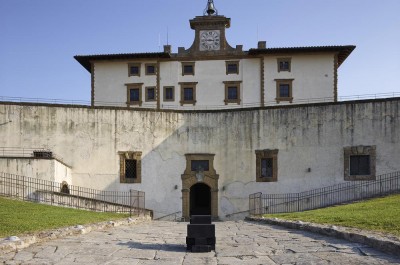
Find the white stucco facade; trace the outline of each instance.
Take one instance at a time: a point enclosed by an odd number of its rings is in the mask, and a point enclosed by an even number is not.
[[[156,217],[182,210],[182,176],[186,166],[185,154],[205,153],[214,155],[214,166],[218,176],[218,217],[224,219],[227,214],[248,210],[248,195],[255,192],[278,193],[299,192],[344,182],[344,146],[376,146],[376,173],[381,174],[399,170],[400,160],[400,100],[389,100],[309,105],[251,110],[194,112],[158,111],[139,111],[122,109],[5,104],[0,105],[1,118],[13,121],[0,128],[0,146],[41,147],[50,149],[72,167],[70,184],[103,190],[140,190],[146,192],[146,207],[153,210]],[[255,150],[278,149],[278,176],[276,182],[256,182],[256,159]],[[142,151],[141,183],[129,184],[120,182],[119,155],[121,151]]]
[[[267,47],[265,41],[258,42],[257,47],[244,51],[242,45],[231,47],[226,39],[225,30],[230,27],[230,19],[223,16],[197,16],[190,21],[190,26],[195,32],[195,37],[190,48],[178,47],[178,52],[173,54],[171,46],[165,44],[163,52],[153,53],[139,53],[75,56],[76,60],[91,73],[92,106],[115,106],[139,109],[143,108],[189,110],[226,109],[246,108],[294,104],[303,104],[319,102],[332,102],[337,101],[337,76],[338,69],[356,46],[324,46],[273,48]],[[193,100],[184,102],[181,87],[188,83],[194,88]],[[204,47],[204,36],[208,31],[217,36],[217,44]],[[135,98],[134,103],[130,97],[129,87],[133,84],[140,89],[140,96]],[[228,97],[225,85],[230,82],[235,82],[238,87],[236,92]],[[173,98],[165,98],[165,87],[173,87]],[[193,72],[184,74],[183,65],[188,63],[193,65]],[[147,100],[146,92],[148,87],[154,88],[154,98]],[[290,85],[289,92],[284,88],[279,88],[282,82]],[[150,63],[156,71],[148,73],[147,67]],[[236,64],[236,69],[230,69],[227,64]],[[138,68],[131,72],[132,65]]]
[[[146,61],[98,62],[94,63],[94,101],[96,106],[127,106],[128,97],[127,84],[142,84],[141,89],[142,104],[133,108],[157,108],[157,101],[146,101],[146,87],[160,87],[160,109],[210,109],[256,107],[296,103],[300,104],[314,102],[335,102],[335,57],[334,53],[322,54],[298,55],[283,54],[279,56],[267,56],[260,58],[237,59],[239,69],[238,74],[226,74],[226,63],[233,60],[205,60],[195,61],[195,75],[182,75],[182,61],[159,61],[159,75],[145,75],[144,66],[149,63],[158,64],[153,61]],[[277,88],[276,79],[284,79],[293,80],[293,98],[291,102],[285,101],[277,102]],[[234,81],[240,82],[240,104],[234,103],[225,104],[225,82]],[[180,104],[181,98],[181,85],[185,82],[196,82],[196,104]],[[291,71],[277,72],[277,59],[291,57]],[[128,76],[128,67],[130,63],[140,64],[142,68],[140,76]],[[165,100],[164,87],[174,87],[174,100]],[[262,92],[264,96],[264,102],[262,102]]]
[[[283,101],[279,103],[276,102],[277,93],[276,88],[276,79],[292,79],[293,85],[293,103],[299,104],[321,102],[331,102],[335,101],[335,56],[333,53],[329,54],[317,54],[300,55],[290,56],[289,54],[280,56],[269,56],[264,58],[265,66],[264,70],[265,82],[265,99],[266,105],[283,104],[291,104],[288,102]],[[289,58],[291,59],[291,71],[277,71],[277,62],[278,58]]]

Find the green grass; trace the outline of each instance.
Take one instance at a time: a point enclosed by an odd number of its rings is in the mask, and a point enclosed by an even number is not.
[[[272,218],[273,217],[290,220],[298,220],[323,224],[330,224],[376,231],[400,236],[400,195],[393,195],[382,198],[378,198],[356,203],[308,211],[295,213],[279,214],[266,214],[264,217]]]
[[[21,235],[39,231],[77,225],[82,225],[90,223],[120,219],[123,218],[128,217],[128,214],[102,213],[52,206],[30,202],[26,202],[0,197],[0,238],[15,235]]]

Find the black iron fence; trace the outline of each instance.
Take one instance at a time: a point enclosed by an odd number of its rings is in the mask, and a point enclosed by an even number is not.
[[[358,200],[400,192],[400,171],[395,173],[384,174],[376,177],[376,180],[352,182],[348,182],[326,187],[298,193],[278,194],[262,194],[261,192],[252,194],[249,197],[249,211],[250,215],[258,215],[270,213],[279,213],[296,212],[315,209]]]
[[[177,222],[180,221],[184,221],[184,218],[182,216],[182,212],[180,211],[172,213],[168,214],[164,214],[163,216],[153,219],[156,221],[173,221]]]
[[[53,205],[103,212],[128,213],[132,215],[148,214],[145,208],[145,193],[140,191],[130,190],[125,192],[121,191],[114,191],[98,190],[76,186],[63,184],[51,181],[4,173],[0,173],[0,196],[6,196],[28,201],[43,203]]]
[[[31,158],[53,159],[55,159],[64,164],[65,164],[61,158],[53,153],[51,150],[43,148],[32,148],[10,147],[0,147],[0,157],[15,157],[22,158],[20,157]]]

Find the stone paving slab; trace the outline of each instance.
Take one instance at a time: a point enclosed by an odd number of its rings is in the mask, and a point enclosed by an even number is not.
[[[367,245],[375,249],[383,251],[387,253],[396,255],[400,258],[400,238],[396,236],[379,233],[355,228],[341,227],[330,225],[319,224],[307,222],[286,220],[275,218],[251,217],[246,217],[246,220],[256,222],[273,225],[276,225],[298,230],[304,231],[304,236],[307,233],[314,234],[316,233],[350,241]],[[376,250],[366,250],[365,255],[369,254],[367,253]]]
[[[133,226],[121,226],[99,231],[93,231],[89,234],[70,236],[36,244],[16,252],[8,253],[0,257],[0,264],[55,264],[59,265],[68,264],[108,264],[113,265],[124,264],[137,265],[160,264],[168,265],[225,264],[297,264],[369,264],[400,264],[400,258],[383,253],[365,245],[322,235],[270,225],[244,221],[238,221],[216,222],[216,250],[208,253],[196,253],[186,252],[185,240],[187,223],[181,223],[154,221]]]

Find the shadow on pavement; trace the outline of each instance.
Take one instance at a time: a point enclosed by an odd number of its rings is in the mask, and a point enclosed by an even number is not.
[[[144,250],[154,250],[172,252],[186,252],[186,245],[182,244],[166,244],[168,243],[162,244],[144,243],[132,241],[127,241],[129,242],[124,242],[118,243],[118,245],[127,246],[128,248]]]

